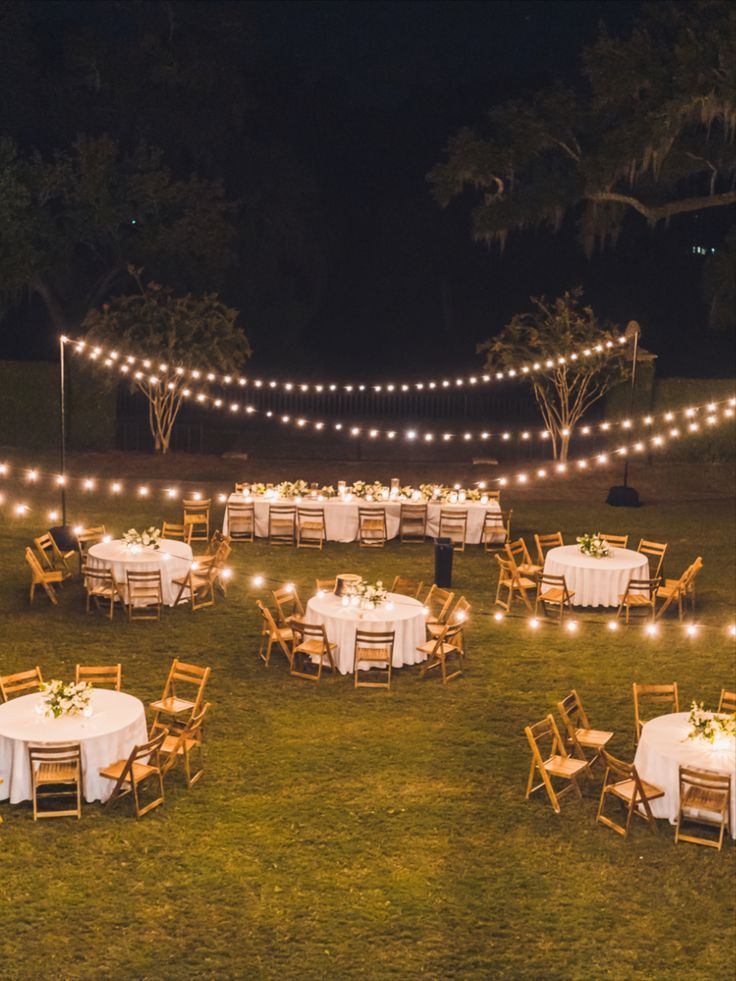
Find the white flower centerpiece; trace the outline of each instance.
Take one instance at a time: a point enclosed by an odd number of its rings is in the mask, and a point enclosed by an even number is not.
[[[588,555],[594,558],[602,558],[608,555],[610,551],[609,544],[597,533],[593,535],[589,534],[585,534],[576,538],[576,541],[580,547],[580,553]]]
[[[727,741],[736,739],[736,712],[729,714],[716,714],[705,710],[702,702],[693,701],[688,719],[690,730],[688,734],[688,739],[701,739],[715,745],[725,745]]]
[[[92,689],[92,685],[88,682],[72,683],[65,683],[59,679],[40,684],[41,696],[39,714],[47,718],[59,718],[63,716],[91,715],[90,701]]]
[[[374,609],[380,607],[387,601],[388,593],[384,587],[382,581],[378,580],[373,584],[362,581],[355,586],[355,594],[358,598],[360,607],[368,609]]]
[[[157,551],[160,547],[161,529],[152,526],[140,532],[133,528],[124,533],[123,538],[126,548],[135,551],[139,551],[143,548],[149,548]]]

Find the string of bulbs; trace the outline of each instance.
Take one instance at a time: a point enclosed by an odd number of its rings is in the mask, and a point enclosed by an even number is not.
[[[544,627],[557,627],[557,623],[536,616],[520,617],[497,610],[489,614],[498,625],[525,619],[527,628],[535,632]],[[249,582],[250,587],[255,590],[262,590],[267,584],[284,589],[289,593],[295,593],[297,588],[294,582],[284,582],[280,579],[258,573],[251,576]],[[676,624],[672,622],[665,625],[668,630],[680,625],[687,638],[693,639],[701,635],[703,631],[709,632],[713,631],[722,632],[724,628],[687,621]],[[622,629],[637,629],[634,625],[625,624],[617,617],[609,617],[604,620],[585,621],[585,628],[602,626],[610,633],[615,633]],[[562,628],[567,634],[580,635],[581,622],[569,616],[562,623]],[[654,639],[660,636],[662,623],[649,621],[643,624],[643,632],[647,637]],[[725,628],[728,636],[736,639],[736,623],[729,623]],[[426,606],[423,609],[426,616],[431,611]],[[324,590],[318,589],[316,595],[324,595]],[[487,611],[478,611],[487,615]]]
[[[484,373],[476,373],[449,378],[402,382],[314,382],[256,378],[251,378],[239,373],[220,373],[161,362],[159,358],[143,355],[126,354],[83,339],[61,335],[61,343],[75,353],[109,368],[117,368],[121,374],[139,380],[147,379],[152,384],[158,384],[163,378],[174,374],[180,381],[197,382],[204,381],[222,386],[250,387],[257,390],[269,390],[296,394],[355,393],[369,392],[389,394],[415,392],[444,392],[525,377],[569,363],[592,360],[598,357],[609,357],[619,352],[628,342],[625,334],[609,335],[602,341],[559,353],[545,359]]]
[[[628,455],[663,450],[672,442],[683,436],[703,435],[721,423],[731,421],[735,418],[736,397],[716,403],[708,403],[705,407],[708,413],[704,427],[695,418],[699,407],[691,406],[671,411],[674,416],[682,415],[690,421],[683,427],[675,425],[665,431],[653,433],[649,430],[644,438],[614,448],[608,451],[599,452],[567,462],[553,462],[547,465],[478,482],[479,487],[485,488],[486,484],[496,484],[500,488],[525,485],[531,482],[576,473],[584,475]],[[112,496],[134,493],[136,498],[143,499],[151,498],[155,490],[148,481],[131,487],[124,479],[64,476],[45,471],[38,467],[17,467],[7,463],[0,463],[0,479],[8,481],[16,478],[27,485],[55,488],[77,489],[85,493],[99,493],[102,487]],[[201,490],[185,491],[175,486],[158,488],[164,500],[174,501],[183,498],[201,500],[204,496]],[[22,517],[32,510],[24,501],[7,502],[4,494],[0,494],[0,507],[7,504],[15,516]],[[206,496],[215,497],[221,503],[226,504],[230,491],[217,491]],[[56,521],[59,512],[51,511],[48,519]]]
[[[271,409],[260,409],[250,404],[214,396],[207,392],[186,387],[180,390],[184,399],[200,406],[222,410],[238,416],[259,416],[302,432],[337,433],[346,437],[393,441],[398,440],[428,444],[461,441],[466,443],[496,441],[507,442],[513,439],[522,442],[529,442],[537,438],[544,441],[551,438],[551,431],[526,429],[516,431],[465,430],[461,432],[425,430],[412,427],[401,430],[364,425],[350,424],[342,421],[328,422],[303,416],[277,412]],[[128,356],[120,363],[101,348],[90,348],[83,342],[66,339],[67,343],[87,351],[88,355],[102,367],[109,369],[118,366],[120,371],[139,381],[145,378],[144,370],[135,367],[136,362],[151,367],[152,362]],[[581,426],[574,431],[583,436],[608,432],[619,427],[625,430],[631,429],[637,424],[636,420],[624,419],[619,421],[609,421]],[[702,409],[714,410],[722,403],[712,402],[702,406],[688,406],[683,412],[692,416]],[[650,414],[641,418],[641,425],[653,426],[658,417]],[[677,410],[660,414],[664,422],[673,421],[677,416]],[[162,381],[157,375],[149,375],[148,382],[155,385]],[[173,390],[178,382],[168,381],[165,385]],[[570,435],[570,429],[561,429],[561,436]],[[168,366],[161,364],[159,369],[168,371]],[[732,411],[736,403],[735,397],[730,404]],[[234,379],[225,375],[231,384]],[[189,374],[200,376],[199,371]]]

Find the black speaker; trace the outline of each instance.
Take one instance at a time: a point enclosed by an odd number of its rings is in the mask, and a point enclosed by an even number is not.
[[[631,487],[620,485],[610,487],[605,503],[615,507],[640,507],[640,500],[637,490]]]
[[[435,539],[435,567],[434,580],[435,584],[443,588],[448,589],[452,587],[452,574],[453,552],[452,539],[443,537]]]

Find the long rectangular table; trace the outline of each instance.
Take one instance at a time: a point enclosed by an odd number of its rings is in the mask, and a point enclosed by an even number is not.
[[[280,506],[289,505],[302,508],[319,508],[324,510],[327,540],[348,543],[356,540],[358,531],[358,508],[384,509],[386,513],[387,532],[389,538],[398,537],[401,502],[391,500],[372,502],[354,498],[347,500],[336,498],[320,501],[310,498],[302,498],[298,504],[292,499],[249,497],[234,493],[228,499],[228,503],[254,503],[256,537],[267,537],[269,509],[271,505]],[[454,504],[428,503],[427,536],[434,537],[438,536],[441,508],[466,509],[468,517],[465,542],[469,544],[480,544],[486,512],[498,517],[498,532],[494,534],[494,540],[505,541],[500,505],[495,499],[485,503],[469,502]],[[228,517],[226,509],[222,532],[228,535]],[[411,505],[416,502],[404,502]]]

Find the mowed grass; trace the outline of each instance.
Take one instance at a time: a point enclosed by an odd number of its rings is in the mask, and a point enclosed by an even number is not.
[[[29,608],[21,548],[42,529],[32,521],[9,522],[0,529],[0,671],[9,672],[40,664],[45,677],[73,678],[74,663],[123,662],[124,688],[147,702],[159,695],[172,657],[212,666],[205,778],[190,791],[172,774],[164,806],[137,822],[126,803],[109,812],[98,804],[85,806],[82,819],[33,824],[29,805],[1,806],[0,954],[4,978],[405,978],[699,978],[732,974],[734,941],[734,845],[730,840],[722,853],[686,844],[675,847],[671,825],[659,821],[656,835],[639,821],[627,842],[594,823],[599,778],[586,784],[583,803],[568,796],[558,817],[541,794],[524,802],[529,755],[522,726],[543,717],[572,686],[580,691],[594,725],[615,730],[612,751],[634,758],[631,682],[679,682],[683,708],[695,697],[714,707],[721,687],[736,687],[733,643],[725,629],[734,619],[734,500],[689,492],[682,500],[663,473],[660,500],[638,510],[609,509],[597,489],[581,483],[578,500],[514,500],[516,535],[561,529],[568,540],[585,531],[624,532],[670,542],[666,574],[675,576],[699,553],[705,561],[698,587],[699,638],[688,639],[672,617],[653,640],[638,625],[612,635],[602,612],[584,611],[578,636],[570,637],[551,624],[534,634],[519,617],[497,625],[491,616],[496,564],[476,547],[455,556],[454,587],[473,603],[466,675],[444,688],[435,677],[420,682],[418,667],[398,670],[391,693],[353,689],[351,677],[325,675],[319,686],[292,678],[278,653],[268,669],[257,658],[260,624],[250,578],[256,572],[297,583],[306,600],[315,578],[349,570],[389,582],[399,572],[432,581],[432,546],[389,546],[380,552],[331,543],[323,554],[239,544],[232,555],[235,580],[213,611],[166,610],[162,622],[133,624],[85,615],[80,583],[66,585],[55,610],[40,593]],[[114,532],[160,520],[153,505],[145,511],[139,501],[103,502],[84,518],[103,521]]]

